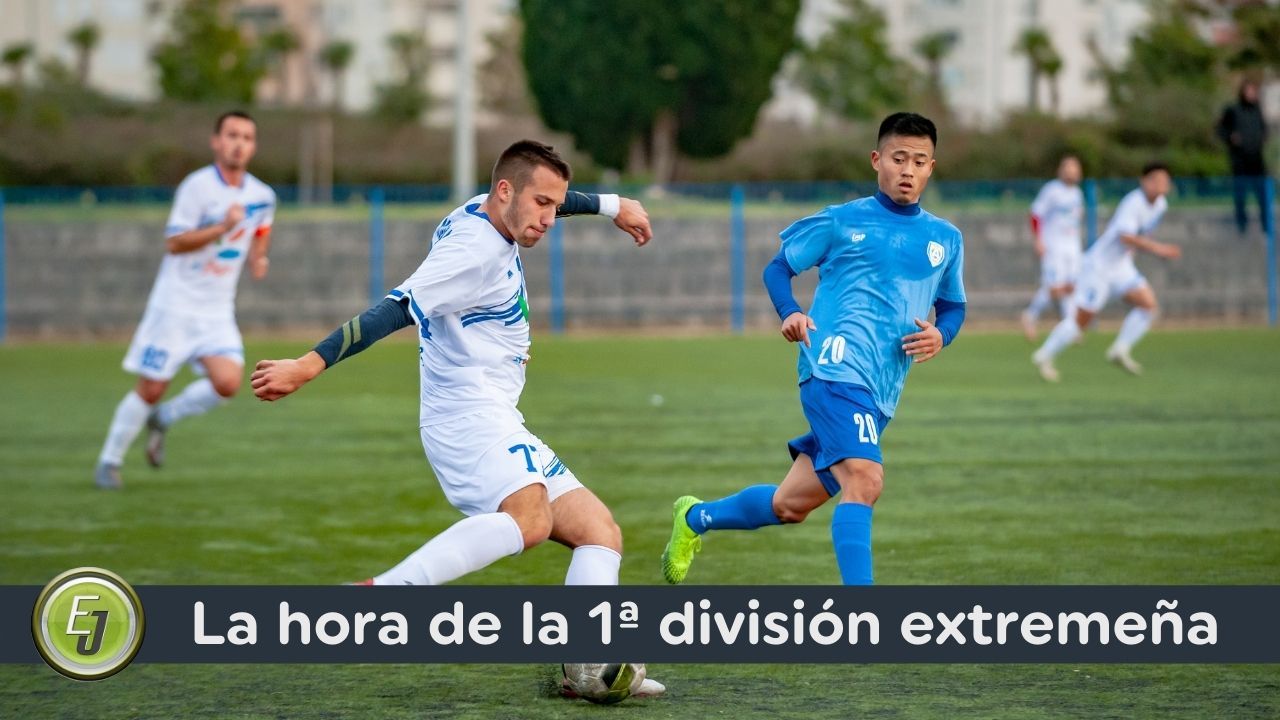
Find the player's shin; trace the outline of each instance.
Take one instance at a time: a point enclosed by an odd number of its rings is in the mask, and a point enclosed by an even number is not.
[[[138,395],[136,391],[130,390],[116,408],[107,437],[99,457],[99,463],[116,466],[121,465],[126,451],[143,427],[152,407]]]
[[[1052,331],[1041,347],[1034,356],[1038,362],[1053,359],[1078,338],[1081,332],[1074,317],[1069,316],[1062,319]]]
[[[205,413],[227,401],[215,391],[212,381],[207,378],[201,378],[188,385],[177,395],[170,400],[159,405],[156,410],[160,426],[167,428],[182,419]]]
[[[617,585],[621,560],[621,555],[613,549],[598,545],[583,545],[574,549],[564,585]]]
[[[702,534],[709,530],[739,529],[746,530],[782,523],[772,508],[774,494],[778,491],[778,485],[756,485],[744,489],[735,494],[715,501],[700,503],[692,506],[686,514],[686,520],[690,528],[697,534]]]
[[[831,532],[834,549],[843,584],[848,585],[869,585],[873,584],[871,541],[872,507],[861,503],[841,502],[835,509],[832,521]]]
[[[1154,318],[1154,312],[1143,308],[1135,307],[1129,311],[1124,320],[1118,335],[1111,348],[1112,353],[1128,353],[1146,333],[1150,328]]]
[[[505,512],[496,512],[472,516],[459,521],[429,541],[393,568],[374,578],[374,585],[440,585],[487,566],[504,557],[518,554],[523,550],[524,542],[521,530],[513,517]]]

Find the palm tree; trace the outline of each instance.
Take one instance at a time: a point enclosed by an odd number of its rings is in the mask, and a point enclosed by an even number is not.
[[[351,42],[335,40],[328,43],[320,50],[319,59],[322,64],[331,75],[333,80],[333,89],[332,102],[334,110],[341,110],[343,103],[345,84],[345,73],[353,58],[355,49]]]
[[[7,46],[0,55],[0,61],[9,68],[12,79],[12,83],[15,88],[21,88],[24,83],[24,69],[27,62],[32,56],[34,52],[33,46],[29,43],[18,43]]]
[[[935,104],[934,114],[946,107],[942,83],[942,63],[946,56],[954,49],[956,36],[953,32],[945,31],[940,31],[921,37],[914,46],[915,52],[925,61],[927,77],[927,88],[930,101]]]
[[[287,103],[290,97],[288,80],[289,76],[287,64],[288,57],[302,46],[299,39],[294,32],[284,26],[266,34],[262,39],[261,46],[270,64],[274,65],[277,76],[277,81],[279,92],[277,100],[282,104]]]
[[[1048,33],[1042,28],[1033,26],[1025,29],[1012,49],[1026,56],[1030,67],[1028,95],[1028,107],[1031,112],[1039,112],[1039,87],[1041,77],[1048,75],[1054,83],[1054,111],[1057,104],[1056,77],[1062,68],[1063,62],[1060,55],[1054,47]]]
[[[87,86],[91,63],[91,56],[100,41],[100,30],[97,24],[92,21],[86,21],[80,25],[73,28],[68,34],[67,38],[76,47],[77,57],[77,78],[80,86]]]

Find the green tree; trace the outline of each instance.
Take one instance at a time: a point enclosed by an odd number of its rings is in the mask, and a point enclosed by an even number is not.
[[[288,103],[290,98],[289,85],[288,58],[301,48],[301,42],[297,34],[286,27],[279,27],[265,34],[262,38],[260,47],[263,54],[266,67],[271,68],[275,75],[278,91],[277,101],[283,104]]]
[[[87,86],[90,73],[92,54],[99,44],[101,39],[99,26],[92,21],[87,21],[71,29],[67,36],[68,41],[75,47],[77,55],[76,70],[76,75],[78,82],[81,86]]]
[[[940,117],[947,114],[947,104],[942,81],[942,63],[955,47],[956,35],[948,31],[940,31],[923,36],[915,43],[913,50],[925,63],[926,70],[925,79],[925,97],[923,101],[930,115]]]
[[[1239,32],[1239,39],[1229,60],[1230,66],[1236,69],[1255,70],[1264,70],[1274,73],[1280,73],[1280,7],[1273,3],[1240,5],[1233,10],[1233,17]]]
[[[322,48],[319,54],[320,61],[332,78],[332,105],[335,110],[342,110],[345,93],[345,79],[347,70],[354,57],[355,47],[351,42],[336,40],[328,43]]]
[[[0,62],[7,66],[11,75],[11,82],[13,87],[19,89],[24,85],[25,66],[34,54],[33,46],[29,43],[16,43],[5,47],[0,56]]]
[[[208,101],[213,100],[249,103],[253,101],[256,84],[265,71],[234,24],[227,20],[226,0],[185,0],[173,11],[170,37],[153,50],[152,58],[158,69],[162,94],[169,98],[192,101]]]
[[[1034,113],[1039,111],[1039,94],[1041,78],[1049,77],[1051,82],[1052,108],[1056,115],[1058,107],[1057,77],[1063,65],[1062,58],[1053,45],[1050,37],[1045,29],[1040,27],[1028,27],[1020,35],[1013,48],[1014,51],[1025,56],[1029,65],[1028,109]]]
[[[423,86],[428,67],[428,56],[426,42],[421,33],[400,32],[387,36],[387,43],[398,65],[399,77],[394,81],[376,86],[374,112],[378,117],[394,122],[417,122],[430,103],[430,98]]]
[[[815,43],[800,50],[797,68],[797,81],[825,109],[850,120],[868,120],[882,113],[885,109],[900,105],[906,100],[909,75],[909,67],[891,54],[886,39],[886,22],[882,13],[864,0],[840,0],[845,12]]]
[[[572,134],[578,146],[605,167],[622,168],[630,159],[631,171],[648,171],[659,184],[672,178],[676,153],[697,158],[720,157],[752,131],[759,110],[771,94],[770,84],[785,55],[794,47],[794,27],[801,0],[619,0],[607,4],[591,0],[520,0],[525,26],[522,51],[530,88],[546,126]]]

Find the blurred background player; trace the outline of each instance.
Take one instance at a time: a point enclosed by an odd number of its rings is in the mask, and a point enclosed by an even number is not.
[[[1267,212],[1266,181],[1267,172],[1264,151],[1268,135],[1268,129],[1260,104],[1259,84],[1255,80],[1247,79],[1241,85],[1236,103],[1225,108],[1217,124],[1217,135],[1227,144],[1230,166],[1233,177],[1233,198],[1236,225],[1239,233],[1244,235],[1248,226],[1246,207],[1247,196],[1252,193],[1257,200],[1263,233],[1269,232]]]
[[[1119,296],[1132,308],[1126,316],[1115,340],[1107,351],[1106,358],[1131,374],[1140,374],[1143,368],[1132,358],[1131,350],[1150,328],[1157,310],[1157,301],[1153,289],[1134,264],[1134,250],[1142,250],[1166,259],[1178,259],[1182,254],[1179,246],[1156,241],[1151,236],[1167,209],[1166,195],[1171,185],[1170,172],[1164,163],[1154,162],[1144,166],[1139,187],[1126,195],[1118,206],[1105,231],[1084,255],[1073,301],[1076,307],[1075,317],[1063,318],[1032,358],[1044,380],[1057,383],[1059,374],[1054,364],[1055,357],[1082,335],[1096,314],[1101,311],[1110,297]]]
[[[923,211],[918,202],[935,166],[936,127],[929,119],[910,113],[897,113],[883,120],[870,161],[877,174],[879,193],[826,209],[783,230],[781,250],[764,272],[764,281],[782,323],[781,332],[788,342],[800,342],[798,366],[801,404],[812,431],[787,444],[794,463],[780,485],[756,485],[711,503],[686,495],[674,503],[672,536],[662,556],[662,571],[668,583],[682,582],[707,530],[750,529],[783,523],[799,523],[838,492],[842,496],[832,519],[831,535],[842,580],[847,586],[872,584],[871,511],[881,492],[884,476],[879,440],[893,414],[912,363],[926,362],[954,339],[964,319],[965,297],[962,280],[963,248],[961,233],[950,223]],[[808,316],[792,297],[791,277],[816,267],[820,276]],[[931,309],[936,310],[936,326],[926,320]]]
[[[1036,325],[1040,315],[1051,302],[1058,302],[1062,319],[1072,316],[1071,298],[1081,259],[1084,198],[1080,185],[1082,178],[1082,165],[1076,156],[1068,155],[1061,158],[1056,178],[1043,186],[1031,206],[1030,219],[1036,252],[1041,262],[1040,286],[1030,304],[1021,315],[1024,332],[1029,340],[1034,341],[1037,335]]]
[[[235,317],[235,294],[241,270],[247,260],[253,279],[263,279],[268,271],[268,249],[276,199],[274,191],[246,171],[256,149],[256,125],[248,114],[234,110],[217,118],[211,140],[214,163],[188,175],[178,187],[165,230],[167,249],[142,318],[123,362],[124,369],[139,376],[137,384],[117,406],[95,472],[95,484],[104,490],[122,487],[121,468],[125,452],[145,424],[150,428],[146,457],[155,468],[163,463],[165,430],[181,419],[207,412],[235,394],[242,382],[243,344]],[[168,401],[157,406],[173,377],[185,363],[201,376]]]
[[[450,503],[466,515],[388,571],[365,582],[377,585],[441,585],[551,539],[574,551],[564,582],[568,585],[617,585],[623,537],[609,510],[526,425],[517,404],[524,385],[530,342],[525,277],[518,250],[535,246],[554,224],[558,214],[607,213],[643,247],[652,236],[646,211],[634,200],[567,192],[571,168],[550,146],[524,140],[505,149],[494,167],[490,191],[451,212],[434,233],[431,250],[416,272],[378,304],[334,331],[312,351],[294,360],[261,360],[251,378],[256,396],[269,402],[287,396],[337,362],[359,352],[398,329],[417,324],[420,344],[420,436],[428,459]],[[647,678],[639,695],[658,694],[665,688]]]

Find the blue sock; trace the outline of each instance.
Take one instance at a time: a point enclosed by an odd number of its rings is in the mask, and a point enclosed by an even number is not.
[[[756,485],[744,489],[733,495],[715,501],[700,503],[692,506],[686,514],[686,520],[695,533],[702,534],[711,529],[750,529],[782,523],[772,510],[772,499],[778,485]]]
[[[832,540],[843,583],[847,585],[873,585],[871,541],[872,507],[864,504],[841,502],[835,509],[831,527]]]

